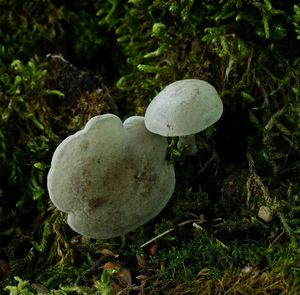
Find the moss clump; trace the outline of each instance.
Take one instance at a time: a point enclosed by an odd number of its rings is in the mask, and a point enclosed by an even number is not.
[[[295,1],[284,2],[275,0],[255,1],[208,1],[144,0],[126,1],[118,0],[74,3],[43,0],[26,2],[20,5],[14,1],[0,2],[3,15],[0,20],[0,231],[0,288],[6,294],[79,294],[116,293],[118,287],[113,284],[116,274],[107,274],[102,267],[108,262],[117,263],[130,270],[133,282],[124,292],[152,294],[299,294],[300,156],[299,152],[300,120],[300,60],[299,56],[300,18],[299,4]],[[217,124],[197,136],[199,151],[194,157],[183,156],[176,148],[176,139],[170,142],[169,159],[176,167],[177,184],[172,200],[158,217],[124,238],[104,241],[94,241],[77,235],[67,226],[64,215],[55,210],[49,202],[46,187],[46,177],[54,149],[61,140],[83,126],[90,116],[110,111],[126,118],[132,114],[142,114],[153,96],[169,83],[185,78],[199,78],[207,81],[216,87],[224,103],[224,114]],[[264,220],[258,214],[262,207],[272,213],[270,219]]]

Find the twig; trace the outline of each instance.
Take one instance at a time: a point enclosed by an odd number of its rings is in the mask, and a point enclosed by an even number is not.
[[[169,229],[155,237],[151,239],[145,243],[140,246],[142,248],[146,246],[156,240],[169,233],[173,231],[174,229],[175,231],[175,227],[174,227],[170,229]]]
[[[156,236],[140,246],[142,248],[146,246],[160,238],[165,235],[173,231],[178,227],[180,227],[187,224],[198,222],[203,222],[203,220],[198,219],[194,219],[192,220],[187,220],[178,224],[172,228],[171,228]]]

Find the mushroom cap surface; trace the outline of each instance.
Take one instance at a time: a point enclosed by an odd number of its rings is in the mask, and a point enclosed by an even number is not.
[[[67,222],[73,230],[81,234],[92,238],[103,239],[119,236],[135,229],[156,216],[164,207],[172,195],[175,184],[175,177],[174,168],[165,161],[167,142],[166,138],[149,132],[145,127],[144,118],[136,116],[128,118],[123,125],[119,118],[111,113],[92,118],[86,125],[84,129],[65,139],[57,148],[53,156],[47,182],[50,199],[59,210],[68,213]]]
[[[152,100],[147,109],[145,115],[145,120],[146,128],[153,133],[165,136],[183,136],[197,133],[205,129],[217,121],[220,117],[223,111],[223,104],[215,88],[206,81],[195,79],[186,79],[177,81],[168,85]]]

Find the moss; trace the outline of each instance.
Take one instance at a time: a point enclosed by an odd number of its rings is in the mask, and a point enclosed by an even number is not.
[[[134,284],[126,289],[129,293],[164,294],[299,294],[299,224],[300,218],[299,153],[300,117],[299,4],[295,1],[285,3],[276,0],[254,1],[195,1],[187,0],[83,1],[77,3],[42,0],[44,1],[27,1],[21,5],[15,1],[0,1],[0,7],[3,15],[0,20],[0,232],[0,288],[7,294],[35,294],[46,292],[53,294],[97,294],[106,286],[107,293],[116,291],[103,270],[104,263],[113,261],[130,270]],[[46,179],[53,151],[62,139],[82,127],[90,117],[100,113],[111,112],[124,118],[134,114],[142,114],[153,96],[169,83],[184,78],[200,78],[213,84],[221,95],[224,105],[224,114],[219,122],[196,137],[199,151],[194,157],[185,156],[175,148],[177,138],[170,141],[168,160],[175,165],[177,185],[172,199],[158,217],[124,238],[96,241],[79,236],[67,226],[64,215],[56,210],[49,202],[46,187]],[[268,221],[259,218],[258,211],[263,206],[271,211],[273,217]]]

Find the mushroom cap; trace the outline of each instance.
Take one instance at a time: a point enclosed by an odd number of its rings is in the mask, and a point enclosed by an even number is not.
[[[217,121],[220,117],[223,111],[223,104],[215,88],[211,85],[208,82],[196,79],[186,79],[177,81],[168,85],[152,100],[147,109],[145,115],[145,124],[147,129],[152,132],[164,136],[183,136],[197,133],[205,129]]]
[[[164,207],[173,193],[175,182],[174,168],[165,161],[167,145],[166,138],[154,134],[146,130],[143,117],[131,117],[122,124],[121,120],[112,113],[93,117],[86,125],[84,129],[65,139],[57,148],[53,156],[47,182],[50,198],[56,207],[60,210],[68,213],[67,222],[73,230],[81,234],[92,238],[103,239],[119,236],[135,229],[156,216]]]

